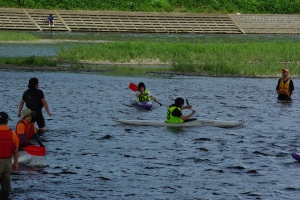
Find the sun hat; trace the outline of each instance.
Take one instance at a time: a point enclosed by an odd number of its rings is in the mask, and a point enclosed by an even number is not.
[[[285,72],[289,73],[289,70],[284,68],[282,68],[282,72]]]
[[[36,114],[36,112],[34,111],[29,110],[31,109],[25,109],[22,111],[21,120],[23,120],[27,115],[31,114],[33,118]]]
[[[0,112],[0,124],[5,124],[9,119],[10,121],[10,119],[7,113],[3,112]]]

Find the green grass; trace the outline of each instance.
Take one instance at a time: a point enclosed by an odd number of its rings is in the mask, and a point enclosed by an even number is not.
[[[89,10],[112,11],[127,11],[136,12],[140,11],[147,12],[182,12],[205,13],[235,13],[239,12],[245,14],[249,14],[253,13],[260,14],[266,13],[279,14],[299,14],[300,10],[300,1],[298,0],[246,0],[134,0],[103,0],[99,1],[77,0],[71,1],[63,0],[5,0],[0,2],[0,7],[7,8],[13,7],[18,8],[45,9],[51,10],[55,9],[70,10]]]
[[[272,42],[243,42],[245,43],[231,42],[213,41],[205,43],[199,42],[169,42],[165,41],[155,42],[150,42],[135,41],[131,42],[118,42],[101,44],[83,45],[78,45],[72,48],[67,49],[61,48],[58,52],[57,58],[61,60],[66,60],[70,62],[79,62],[83,60],[96,61],[108,61],[121,63],[128,62],[133,59],[139,61],[147,59],[158,59],[163,62],[171,63],[171,71],[176,72],[216,76],[220,75],[225,76],[242,76],[246,77],[267,76],[274,76],[279,74],[282,67],[290,68],[292,75],[300,76],[300,43],[288,41]]]
[[[0,41],[6,41],[4,42],[11,41],[34,41],[38,39],[34,36],[28,33],[22,32],[3,31],[0,31]]]
[[[29,57],[22,57],[4,58],[0,58],[0,63],[5,64],[10,64],[19,66],[23,65],[24,66],[33,66],[31,67],[38,66],[42,67],[45,66],[56,67],[58,63],[56,62],[58,61],[52,61],[46,58],[42,57],[39,57],[31,56]]]

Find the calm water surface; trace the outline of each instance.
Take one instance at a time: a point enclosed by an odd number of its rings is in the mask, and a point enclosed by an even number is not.
[[[300,190],[298,174],[300,163],[292,159],[291,153],[300,151],[299,136],[300,121],[299,116],[300,105],[297,87],[300,83],[300,79],[294,79],[295,89],[294,102],[286,104],[277,102],[275,89],[278,79],[258,79],[170,76],[151,76],[140,78],[103,76],[102,74],[82,73],[7,71],[0,71],[0,107],[11,115],[9,126],[14,129],[18,119],[16,115],[23,91],[27,88],[28,80],[32,77],[37,77],[54,116],[50,117],[45,114],[48,131],[41,137],[47,149],[45,160],[46,165],[38,166],[21,165],[19,171],[13,174],[11,200],[28,199],[230,199],[298,199]],[[213,127],[196,127],[177,129],[162,127],[134,126],[120,124],[112,121],[112,118],[137,119],[164,119],[167,107],[177,96],[186,97],[196,110],[195,116],[200,118],[230,120],[242,120],[246,122],[244,126],[228,129]],[[139,83],[144,82],[153,95],[164,105],[155,107],[152,111],[139,110],[124,105],[134,98],[134,93],[127,88],[130,82]]]

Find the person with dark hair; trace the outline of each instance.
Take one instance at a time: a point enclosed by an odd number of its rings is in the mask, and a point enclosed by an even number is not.
[[[38,132],[40,133],[45,131],[46,127],[44,117],[42,113],[42,108],[44,107],[49,116],[53,116],[49,109],[48,104],[44,96],[44,94],[42,90],[38,89],[38,79],[36,78],[31,78],[29,81],[28,87],[29,89],[24,92],[23,95],[22,99],[19,106],[18,117],[21,117],[21,112],[25,103],[26,103],[26,107],[33,111],[37,112],[36,113],[32,120],[33,124],[34,123],[36,122],[39,128]]]
[[[185,106],[184,105],[184,99],[180,97],[179,97],[175,99],[175,103],[169,106],[168,110],[167,111],[166,122],[169,123],[181,123],[194,120],[196,119],[190,119],[196,111],[194,110],[192,110],[192,111],[189,115],[185,116],[182,114],[182,110],[185,109],[189,109],[193,107],[191,105]]]
[[[155,101],[157,102],[157,99],[153,96],[151,95],[149,90],[147,90],[145,84],[142,82],[141,81],[138,85],[138,90],[136,94],[137,99],[137,103],[138,102],[150,101],[151,99],[151,98]]]
[[[53,18],[52,14],[50,14],[47,19],[48,19],[48,21],[49,27],[50,25],[54,26],[54,16]]]
[[[9,192],[11,191],[11,176],[12,168],[14,171],[18,170],[18,153],[19,141],[17,136],[15,132],[13,131],[7,126],[9,118],[8,114],[4,112],[0,112],[0,175],[1,191],[2,195],[9,196]],[[13,165],[12,162],[12,156],[14,157],[13,161]],[[1,194],[0,197],[1,199]]]
[[[282,71],[282,78],[279,79],[278,82],[276,89],[278,94],[278,97],[276,97],[280,100],[291,100],[291,95],[293,94],[294,90],[294,86],[293,82],[289,77],[289,70],[283,68]]]

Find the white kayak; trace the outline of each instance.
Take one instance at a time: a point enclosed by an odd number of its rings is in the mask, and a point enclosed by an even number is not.
[[[244,124],[244,121],[227,121],[219,120],[201,119],[197,119],[190,121],[182,123],[166,123],[165,121],[159,120],[132,120],[118,119],[114,118],[113,121],[119,122],[124,124],[135,125],[141,125],[156,126],[175,127],[194,127],[209,126],[213,126],[222,128],[226,128],[235,127]]]
[[[33,156],[29,154],[24,151],[20,151],[18,152],[19,156],[18,159],[18,163],[26,162],[30,160],[32,157]],[[13,162],[13,157],[12,159],[12,164]]]

